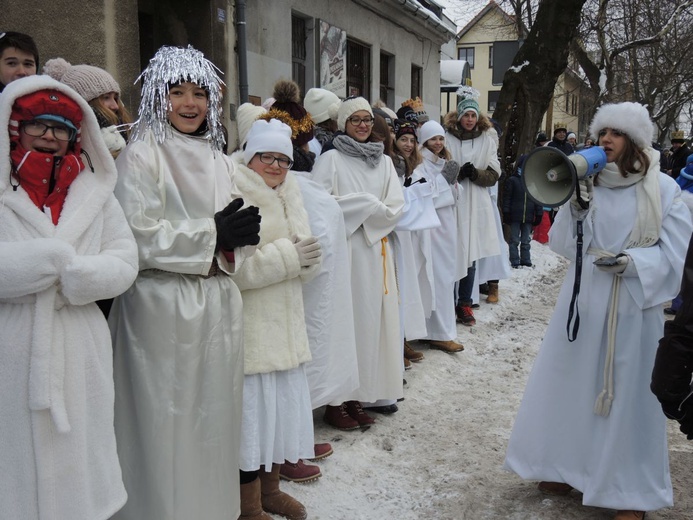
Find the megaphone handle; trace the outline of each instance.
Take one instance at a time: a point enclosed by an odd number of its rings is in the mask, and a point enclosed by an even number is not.
[[[576,198],[578,202],[578,203],[583,210],[587,210],[589,207],[589,201],[585,201],[581,196],[581,191],[579,185],[575,187],[576,191]],[[580,223],[580,227],[582,223],[582,221],[577,221]]]
[[[577,338],[580,322],[578,301],[581,283],[583,236],[583,219],[578,219],[576,223],[576,249],[575,276],[571,300],[569,308],[568,319],[566,326],[566,330],[569,342],[573,342]],[[575,317],[571,334],[571,324],[574,315]],[[583,202],[579,197],[578,192],[578,201]]]

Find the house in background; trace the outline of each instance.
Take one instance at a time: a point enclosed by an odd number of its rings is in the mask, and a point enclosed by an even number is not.
[[[466,61],[470,67],[472,86],[480,92],[479,102],[480,108],[492,117],[500,92],[505,72],[512,64],[514,57],[522,43],[514,17],[506,13],[494,0],[490,0],[488,4],[457,33],[457,58]],[[592,98],[588,86],[578,73],[579,69],[571,58],[568,67],[559,78],[555,87],[553,99],[543,119],[541,129],[551,137],[554,123],[563,122],[569,130],[575,132],[579,141],[584,140],[592,113]]]
[[[306,91],[314,86],[334,90],[339,96],[362,95],[374,104],[380,98],[395,110],[408,98],[420,96],[431,119],[439,116],[441,47],[455,38],[456,26],[434,0],[241,0],[107,0],[83,3],[78,10],[70,0],[55,0],[51,2],[5,2],[2,10],[4,27],[32,35],[40,51],[41,61],[60,56],[74,64],[91,64],[108,70],[121,85],[123,102],[135,113],[139,102],[139,85],[132,85],[148,61],[162,45],[192,45],[202,51],[223,72],[226,85],[224,119],[234,146],[235,130],[235,110],[247,93],[250,100],[259,104],[271,96],[276,80],[292,77]],[[240,62],[247,63],[247,80],[241,89],[239,74]],[[240,26],[245,27],[246,38],[241,42],[238,35]],[[244,13],[243,24],[237,24],[239,15]]]

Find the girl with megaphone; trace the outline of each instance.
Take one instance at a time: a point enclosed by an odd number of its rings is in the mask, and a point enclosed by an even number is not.
[[[606,153],[607,165],[596,176],[580,179],[569,204],[562,206],[551,229],[549,246],[572,262],[526,388],[509,443],[504,466],[526,479],[540,480],[539,490],[554,495],[566,495],[575,489],[581,492],[583,505],[616,509],[616,520],[644,518],[645,511],[672,506],[673,498],[669,473],[665,419],[649,385],[656,348],[663,327],[662,304],[677,295],[691,226],[690,214],[674,181],[659,171],[659,153],[650,146],[655,129],[644,106],[634,102],[603,105],[597,112],[589,130]],[[568,339],[564,323],[570,306],[577,258],[576,223],[584,222],[584,249],[581,297],[577,305],[582,324],[578,336]],[[578,196],[588,203],[586,210],[579,202]]]

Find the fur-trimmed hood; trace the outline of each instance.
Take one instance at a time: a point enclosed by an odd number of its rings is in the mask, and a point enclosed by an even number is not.
[[[469,139],[477,137],[483,132],[493,128],[493,125],[488,117],[483,114],[479,114],[479,116],[476,129],[471,132],[466,132],[459,123],[459,117],[456,111],[450,111],[444,117],[443,122],[443,126],[445,130],[457,138],[461,140]]]

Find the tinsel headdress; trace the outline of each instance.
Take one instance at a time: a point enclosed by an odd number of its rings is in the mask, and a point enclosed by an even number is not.
[[[150,128],[159,144],[171,136],[171,127],[168,121],[168,113],[170,106],[168,95],[170,86],[178,83],[189,82],[205,88],[208,93],[208,110],[206,118],[208,131],[207,135],[213,150],[222,150],[225,141],[221,124],[222,106],[222,89],[224,85],[217,72],[221,72],[215,65],[205,58],[203,53],[188,45],[187,48],[164,46],[159,49],[135,83],[142,81],[142,92],[141,101],[138,111],[138,118],[133,127],[131,140],[141,140]]]

